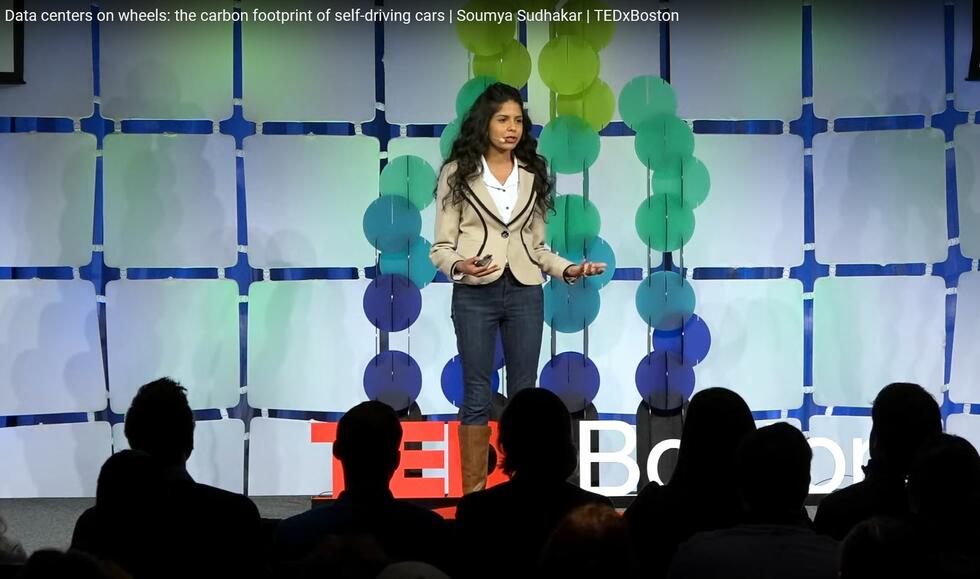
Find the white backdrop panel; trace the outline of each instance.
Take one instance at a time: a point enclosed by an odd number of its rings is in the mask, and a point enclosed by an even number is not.
[[[671,82],[678,94],[678,115],[684,118],[713,119],[796,119],[801,115],[802,33],[801,4],[782,0],[756,0],[737,2],[719,2],[715,0],[686,0],[676,6],[681,16],[678,22],[670,24],[671,54]]]
[[[322,22],[281,24],[251,21],[242,25],[243,61],[243,99],[246,118],[258,121],[337,121],[360,122],[370,121],[375,115],[375,70],[374,23],[362,21],[358,22]],[[373,3],[366,0],[347,0],[324,3],[311,0],[247,0],[241,3],[244,11],[307,10],[320,11],[329,8],[336,12],[350,8],[372,9]]]
[[[957,126],[954,132],[954,145],[956,165],[956,178],[959,224],[959,235],[961,250],[964,255],[975,259],[980,257],[980,177],[976,168],[980,165],[980,126],[974,125]]]
[[[612,281],[600,291],[601,305],[599,314],[589,329],[590,344],[589,355],[599,370],[600,384],[594,403],[599,413],[635,414],[641,399],[636,387],[635,374],[638,365],[647,353],[647,337],[648,327],[635,308],[635,294],[640,281]],[[580,336],[578,347],[579,352],[582,346]]]
[[[250,424],[249,443],[249,494],[253,496],[280,495],[315,495],[332,490],[332,444],[311,444],[311,421],[262,418],[253,418]]]
[[[950,434],[954,434],[962,437],[966,439],[976,448],[980,449],[980,416],[969,414],[953,414],[948,417],[946,431]]]
[[[947,251],[944,136],[938,129],[819,134],[814,138],[813,165],[816,256],[821,263],[875,263],[936,262],[944,260]]]
[[[368,320],[363,311],[363,295],[371,279],[352,280],[267,282],[252,284],[249,297],[248,368],[248,402],[251,407],[299,410],[345,412],[354,405],[367,399],[363,386],[364,369],[376,353],[376,329]]]
[[[256,135],[245,140],[247,183],[248,231],[250,263],[255,267],[336,267],[363,266],[374,263],[374,249],[364,236],[361,223],[366,209],[379,195],[379,175],[378,166],[379,142],[373,137],[298,136],[272,136]]]
[[[980,386],[977,379],[980,374],[980,272],[969,272],[960,277],[956,298],[956,317],[954,330],[949,392],[951,400],[958,403],[977,402],[980,398]]]
[[[695,210],[696,224],[695,234],[684,248],[684,266],[689,267],[713,267],[796,266],[803,261],[804,198],[802,194],[803,176],[803,142],[796,135],[697,135],[695,155],[705,163],[711,176],[712,187],[705,202]]]
[[[469,79],[470,55],[458,38],[455,24],[414,22],[410,24],[390,23],[385,25],[385,51],[386,119],[391,123],[405,124],[414,123],[448,123],[455,118],[455,100],[460,87]],[[465,3],[457,0],[428,1],[424,6],[426,11],[449,11],[461,8]],[[387,10],[417,12],[422,6],[415,0],[390,0],[384,4]]]
[[[0,453],[4,458],[4,476],[0,478],[0,497],[9,498],[95,497],[97,477],[102,465],[112,452],[112,437],[109,423],[104,422],[77,423],[0,428]]]
[[[66,134],[0,134],[0,175],[4,175],[4,185],[0,191],[0,263],[10,266],[52,266],[61,265],[82,266],[90,262],[94,206],[96,141],[94,136],[80,133]]]
[[[116,22],[100,24],[102,102],[104,115],[111,118],[190,119],[222,120],[231,116],[233,91],[233,23],[169,22]],[[159,6],[165,10],[185,9],[193,12],[233,10],[233,3],[226,0],[182,0]],[[146,8],[125,0],[102,0],[101,10],[107,12],[124,12],[132,8]]]
[[[862,2],[843,0],[816,0],[812,7],[813,45],[813,94],[816,115],[826,118],[904,114],[924,114],[941,112],[944,108],[944,80],[943,3],[932,0],[910,0],[897,5],[887,0],[869,0]]]
[[[106,287],[106,324],[111,408],[115,412],[124,414],[140,386],[167,375],[187,387],[190,406],[195,409],[236,407],[239,401],[239,336],[238,285],[230,280],[152,280],[130,281],[112,281]]]
[[[237,262],[237,211],[234,138],[227,135],[191,135],[111,134],[104,140],[105,258],[108,265],[122,267],[198,267],[209,266],[230,267]]]
[[[90,282],[41,280],[9,281],[0,281],[0,415],[17,415],[99,411],[106,408],[106,387],[102,361],[94,286]]]
[[[775,280],[692,280],[697,298],[695,314],[702,318],[711,332],[711,346],[706,358],[695,367],[696,383],[695,392],[705,388],[720,386],[739,392],[752,410],[794,409],[801,405],[803,394],[803,318],[802,287],[797,280]]]
[[[911,382],[920,384],[938,398],[943,381],[945,326],[945,289],[943,279],[934,276],[890,277],[824,278],[816,280],[813,310],[813,374],[814,400],[820,405],[869,407],[880,389],[892,382]]]

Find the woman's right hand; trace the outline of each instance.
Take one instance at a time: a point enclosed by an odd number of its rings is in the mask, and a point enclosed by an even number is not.
[[[501,269],[500,267],[491,263],[486,266],[480,266],[476,263],[481,259],[478,255],[474,257],[458,262],[455,265],[456,272],[476,277],[482,277],[493,273]]]

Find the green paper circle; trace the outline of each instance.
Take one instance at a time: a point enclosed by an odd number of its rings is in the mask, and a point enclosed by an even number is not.
[[[380,190],[383,195],[396,195],[406,197],[421,211],[433,201],[433,193],[436,183],[436,175],[434,169],[422,158],[412,155],[404,155],[396,158],[388,162],[380,176]]]
[[[598,156],[600,148],[600,141],[598,133],[582,118],[574,116],[561,116],[554,119],[543,128],[539,140],[538,150],[548,161],[552,170],[558,173],[569,174],[582,172],[594,163]]]
[[[665,195],[654,195],[641,203],[637,211],[635,221],[637,233],[646,245],[655,251],[668,252],[679,249],[689,241],[695,228],[695,218],[692,209],[680,204],[677,200]]]
[[[599,60],[597,52],[584,38],[577,36],[559,36],[549,41],[541,50],[538,62],[540,75],[545,84],[556,94],[571,95],[583,92],[596,80],[599,74]]]
[[[558,95],[556,109],[558,115],[578,116],[586,120],[597,132],[602,130],[612,119],[615,107],[615,95],[609,86],[599,78],[590,87],[582,93],[574,95]]]
[[[634,143],[636,155],[648,168],[655,171],[662,168],[675,166],[681,163],[684,158],[692,155],[694,150],[694,137],[692,129],[681,119],[672,115],[661,115],[645,121],[636,128],[636,135]]]
[[[464,83],[457,94],[456,103],[456,109],[457,117],[461,119],[465,117],[476,100],[489,86],[497,82],[495,78],[487,76],[478,76]]]
[[[655,171],[652,177],[652,188],[654,193],[670,196],[690,209],[694,209],[701,205],[707,197],[710,189],[710,177],[707,167],[700,160],[693,156],[688,156],[678,163],[666,166]]]
[[[644,122],[660,115],[675,115],[677,108],[677,97],[672,87],[660,77],[646,75],[635,77],[624,86],[619,96],[619,111],[622,118],[629,127],[635,130]]]
[[[555,198],[555,213],[548,215],[546,230],[546,240],[552,250],[561,254],[577,252],[583,252],[598,235],[601,225],[601,219],[598,211],[594,204],[580,195],[560,195]]]
[[[394,251],[382,252],[379,257],[379,267],[382,274],[396,274],[408,278],[420,289],[425,288],[433,279],[437,270],[429,258],[429,252],[432,245],[424,238],[420,236],[413,240],[406,251]]]
[[[608,4],[595,0],[571,0],[562,7],[563,12],[578,12],[583,15],[579,22],[559,22],[554,25],[558,36],[566,35],[583,37],[596,51],[600,51],[611,41],[615,28],[615,23],[610,20],[594,20],[586,21],[585,13],[598,9],[609,9]]]
[[[473,61],[473,74],[495,78],[504,83],[518,89],[527,84],[531,70],[531,59],[526,47],[513,38],[500,53],[488,56],[476,56]]]
[[[494,22],[478,22],[456,21],[456,33],[461,43],[468,51],[480,56],[490,56],[501,52],[514,37],[517,23],[514,17],[510,21]],[[503,11],[510,12],[514,9],[509,3],[498,0],[471,0],[462,9],[469,12],[482,12],[486,13]]]
[[[442,158],[445,159],[449,157],[454,143],[459,134],[461,122],[459,118],[457,118],[447,124],[440,137],[440,150]]]

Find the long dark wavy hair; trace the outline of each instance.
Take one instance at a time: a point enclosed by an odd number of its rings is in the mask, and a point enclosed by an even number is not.
[[[523,129],[521,137],[514,150],[514,154],[519,163],[524,165],[526,170],[534,174],[533,190],[536,194],[535,207],[543,216],[548,211],[554,211],[553,188],[545,158],[537,153],[537,141],[531,133],[532,122],[524,105],[520,92],[511,86],[499,82],[491,85],[478,97],[464,118],[457,138],[454,142],[449,157],[443,162],[443,167],[452,162],[456,162],[456,171],[447,179],[451,195],[444,199],[444,204],[450,200],[454,205],[462,203],[466,194],[473,193],[466,181],[482,172],[482,157],[490,147],[489,136],[489,123],[505,102],[513,101],[520,105],[523,113]]]

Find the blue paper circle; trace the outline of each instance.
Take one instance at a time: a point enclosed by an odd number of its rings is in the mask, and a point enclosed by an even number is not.
[[[600,379],[599,372],[594,362],[578,352],[563,352],[554,357],[544,365],[540,377],[540,387],[550,390],[560,397],[571,412],[578,412],[584,409],[594,400],[600,385]]]
[[[635,376],[637,390],[646,402],[653,408],[660,410],[674,410],[680,408],[690,397],[693,392],[695,384],[695,374],[692,365],[673,352],[653,352],[642,359],[638,364]]]
[[[417,207],[406,197],[389,195],[385,195],[378,198],[369,206],[364,215],[362,224],[364,235],[375,248],[383,252],[392,252],[407,251],[410,245],[419,235],[421,231],[421,215]]]
[[[424,289],[433,279],[437,271],[429,256],[431,245],[425,238],[419,236],[412,241],[407,251],[382,252],[379,258],[379,269],[384,274],[396,274],[409,278],[419,289]]]
[[[381,330],[389,332],[397,332],[405,329],[415,322],[421,311],[421,293],[418,287],[409,279],[400,275],[384,274],[373,280],[366,289],[363,300],[363,306],[365,314],[371,323]]]
[[[637,287],[636,298],[636,305],[639,315],[652,327],[658,330],[678,330],[693,314],[696,301],[694,291],[691,285],[677,273],[670,271],[660,271],[649,276]]]
[[[445,365],[441,373],[440,381],[442,390],[446,399],[458,408],[462,405],[463,395],[463,378],[462,363],[458,355],[450,359]],[[497,372],[491,373],[491,388],[494,393],[499,392],[500,380]]]
[[[399,351],[386,351],[380,353],[370,361],[365,369],[363,381],[364,390],[369,399],[380,401],[390,406],[397,411],[405,410],[416,400],[421,390],[422,378],[420,367],[412,357],[406,353]]]
[[[582,262],[587,257],[589,261],[606,263],[607,265],[603,274],[587,278],[590,283],[600,289],[606,286],[612,279],[614,275],[616,266],[616,260],[614,252],[611,246],[604,240],[600,237],[596,237],[587,247],[585,253],[580,251],[570,250],[562,254],[563,256],[577,264]]]
[[[676,353],[695,365],[701,362],[707,355],[710,349],[711,339],[710,331],[706,323],[698,315],[692,315],[682,328],[670,331],[656,329],[653,333],[653,347],[655,351],[668,351]]]
[[[558,332],[567,333],[573,333],[581,331],[595,320],[598,314],[600,306],[600,299],[597,284],[592,283],[590,279],[580,280],[577,284],[570,285],[556,279],[552,279],[544,287],[544,318],[546,323]]]

